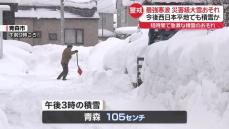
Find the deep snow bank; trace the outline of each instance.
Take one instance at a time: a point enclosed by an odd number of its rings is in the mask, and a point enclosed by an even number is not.
[[[210,33],[206,31],[195,31],[191,32],[187,31],[179,31],[171,40],[156,43],[148,47],[145,56],[144,68],[142,77],[144,82],[139,91],[139,96],[150,98],[151,100],[155,99],[160,100],[166,109],[171,110],[188,110],[188,123],[192,128],[199,129],[205,128],[212,129],[217,129],[218,128],[223,129],[228,127],[229,97],[228,91],[229,91],[229,51],[229,28],[223,28],[225,29],[216,30]]]
[[[120,62],[117,61],[121,58],[116,58],[122,56],[123,53],[119,53],[118,50],[119,52],[120,47],[125,47],[126,43],[119,39],[115,38],[109,38],[109,39],[103,42],[98,43],[91,51],[87,62],[87,69],[93,71],[105,71],[103,70],[108,69],[110,68],[106,66],[105,67],[104,62],[114,61],[110,63],[115,63],[112,65],[115,65]],[[107,54],[110,54],[114,52],[112,51],[115,51],[115,55],[111,54],[113,55],[110,57],[109,56],[109,61],[106,61],[105,58],[107,59]],[[119,67],[119,66],[120,65],[116,66]],[[123,68],[118,68],[121,69]]]
[[[28,68],[29,67],[27,67],[30,62],[27,59],[31,57],[31,51],[32,47],[30,45],[17,41],[10,40],[8,41],[4,41],[4,53],[3,58],[4,59],[0,60],[0,68],[1,74],[13,74],[18,73],[25,74]]]
[[[95,71],[103,70],[104,71],[109,70],[121,72],[127,71],[130,79],[132,82],[136,82],[136,60],[138,56],[145,57],[145,60],[142,72],[143,84],[141,87],[136,90],[139,98],[146,102],[153,102],[148,104],[154,107],[161,107],[157,110],[188,110],[188,121],[187,128],[196,129],[201,129],[205,128],[210,129],[225,129],[228,127],[229,115],[229,93],[229,61],[227,60],[229,57],[229,36],[227,35],[229,32],[229,28],[225,28],[220,30],[210,31],[180,31],[167,41],[158,42],[150,46],[147,46],[148,40],[147,30],[143,30],[133,35],[125,40],[110,39],[110,41],[104,42],[96,46],[93,50],[94,54],[99,58],[94,57],[92,62],[96,64],[94,68]]]
[[[229,69],[228,52],[228,28],[212,32],[202,31],[179,31],[171,40],[159,42],[147,47],[147,30],[135,34],[125,40],[121,40],[112,38],[104,42],[100,43],[93,48],[78,48],[80,51],[80,63],[84,70],[83,79],[81,80],[77,77],[75,71],[70,71],[70,77],[72,80],[65,82],[56,81],[55,77],[60,72],[61,68],[59,63],[61,54],[64,47],[56,45],[45,45],[33,47],[27,45],[23,43],[19,45],[17,41],[13,41],[12,45],[5,40],[5,52],[4,59],[0,61],[0,81],[4,86],[0,85],[0,122],[1,128],[9,127],[18,129],[43,128],[51,129],[56,128],[66,128],[66,125],[46,126],[42,125],[40,121],[41,116],[40,101],[45,98],[72,98],[76,99],[89,98],[99,98],[109,100],[107,109],[119,109],[116,102],[118,102],[127,109],[170,110],[188,110],[188,125],[144,125],[144,128],[169,129],[167,128],[180,129],[224,129],[228,128],[229,115],[228,96],[228,73]],[[145,57],[144,67],[142,77],[144,82],[141,87],[131,92],[127,74],[122,74],[127,70],[128,74],[132,81],[135,81],[136,75],[136,60],[137,56],[141,56]],[[106,126],[100,125],[95,128],[121,128],[124,126],[110,125]],[[71,69],[76,68],[76,60],[74,56],[70,64]],[[131,125],[130,129],[143,128],[143,125]],[[3,89],[11,85],[14,92]],[[134,100],[134,105],[129,105],[128,102]],[[88,128],[94,128],[90,126],[84,125]],[[84,68],[84,63],[88,65]],[[75,129],[77,125],[72,125]],[[15,70],[9,70],[15,67]],[[29,107],[25,105],[33,105]],[[25,85],[29,85],[24,88]]]
[[[127,99],[123,99],[123,92],[128,97],[126,93],[131,91],[131,86],[128,80],[128,76],[118,72],[110,71],[93,72],[85,68],[85,60],[91,57],[89,55],[91,48],[85,47],[76,47],[72,49],[79,49],[79,62],[84,72],[82,76],[79,77],[77,73],[76,56],[74,55],[69,65],[69,72],[68,81],[55,80],[61,70],[60,59],[63,50],[65,46],[51,44],[32,47],[25,43],[16,41],[4,41],[4,58],[0,62],[1,67],[0,72],[0,129],[29,129],[33,128],[38,129],[56,129],[54,128],[65,129],[86,128],[90,129],[94,127],[86,125],[46,125],[41,122],[41,101],[47,99],[98,99],[105,100],[106,102],[107,109],[113,109],[113,107],[119,110],[121,103],[124,107],[128,107],[129,105],[125,105]],[[94,54],[95,58],[94,59],[96,64],[96,60],[98,56],[98,62],[100,55]],[[102,46],[96,48],[102,50],[106,44],[102,44]],[[11,72],[7,72],[11,69],[11,67],[16,69]],[[122,100],[119,105],[116,100]],[[115,46],[119,46],[117,43]]]
[[[62,52],[65,48],[66,46],[50,44],[46,45],[36,46],[30,46],[29,44],[22,42],[14,40],[5,40],[4,43],[4,54],[3,59],[0,60],[0,90],[3,89],[10,89],[16,87],[14,86],[18,86],[20,87],[25,86],[30,87],[29,82],[34,81],[35,78],[42,75],[44,78],[51,79],[55,79],[58,75],[61,72],[62,68],[60,64]],[[73,50],[77,49],[78,51],[79,49],[79,63],[83,70],[85,70],[85,60],[87,60],[89,54],[91,49],[91,47],[73,47]],[[74,55],[71,60],[69,64],[69,78],[77,78],[78,74],[76,73],[77,69],[76,56]],[[29,78],[33,80],[27,80],[29,84],[25,84],[21,82],[23,82],[24,78]]]
[[[93,71],[104,71],[111,70],[115,72],[122,73],[128,72],[129,79],[133,82],[137,81],[136,80],[136,67],[137,57],[142,56],[144,56],[145,50],[147,46],[148,35],[147,37],[148,30],[143,30],[141,31],[136,33],[124,40],[122,40],[115,38],[109,38],[107,41],[101,42],[94,47],[91,51],[87,62],[87,69]]]
[[[229,27],[224,29],[211,32],[211,33],[200,36],[200,35],[190,38],[184,38],[176,39],[176,36],[170,40],[156,43],[150,46],[147,50],[145,58],[144,74],[152,74],[150,77],[146,75],[143,77],[146,82],[146,85],[150,84],[153,88],[159,87],[159,93],[177,89],[179,85],[183,86],[187,85],[190,81],[194,81],[200,84],[202,83],[203,79],[211,80],[223,91],[229,91],[229,79],[225,79],[229,77],[229,61],[227,60],[229,57],[229,44],[229,36],[224,34],[229,33]],[[161,84],[157,84],[158,80],[156,79],[165,79],[161,80]],[[157,89],[154,89],[155,92],[158,92]]]

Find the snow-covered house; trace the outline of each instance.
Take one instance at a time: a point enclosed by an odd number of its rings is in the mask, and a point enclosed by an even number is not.
[[[210,4],[219,5],[223,5],[224,9],[224,22],[225,26],[229,26],[229,0],[208,0],[209,5]]]
[[[225,26],[229,26],[229,0],[226,1],[226,0],[224,2],[224,20]]]
[[[99,38],[103,40],[104,39],[105,39],[114,35],[114,15],[116,12],[116,0],[99,0],[97,3],[98,10],[100,18],[99,21],[99,31],[98,29],[99,34]]]
[[[141,2],[144,0],[117,0],[117,4],[116,2],[117,6],[117,27],[135,26],[139,25],[138,24],[138,21],[137,20],[132,18],[128,13],[128,6],[129,6],[134,2]]]
[[[64,29],[64,43],[61,43],[60,18],[60,0],[43,0],[35,1],[37,0],[24,1],[24,0],[19,3],[18,12],[16,12],[15,17],[16,24],[28,25],[28,32],[36,32],[39,34],[39,38],[25,38],[17,39],[29,43],[32,45],[49,44],[70,44],[86,46],[92,46],[98,43],[98,26],[99,16],[97,10],[95,1],[87,0],[75,0],[67,1],[65,0],[64,5],[64,16],[65,20]]]
[[[225,9],[225,26],[229,26],[229,5],[227,5],[227,7]]]
[[[10,11],[3,11],[3,24],[6,25],[11,25],[15,24],[15,19],[14,21],[15,17],[15,13],[17,10],[18,4],[16,0],[0,0],[0,5],[8,5],[10,7]],[[5,31],[3,34],[3,38],[6,39],[7,39],[7,34]]]

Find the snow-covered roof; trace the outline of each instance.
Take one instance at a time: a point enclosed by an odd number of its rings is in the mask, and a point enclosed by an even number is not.
[[[149,0],[147,1],[154,2],[164,2],[168,3],[173,2],[189,2],[200,3],[204,3],[208,0]],[[122,0],[123,7],[124,6],[129,6],[135,2],[140,2],[141,3],[145,1],[146,0]]]
[[[59,6],[60,4],[60,0],[18,0],[19,2],[19,6],[22,5],[38,6]],[[96,7],[96,2],[93,0],[64,0],[64,5],[67,6],[75,7],[84,8],[91,8]]]
[[[145,0],[122,0],[122,5],[125,6],[129,6],[134,3],[137,2],[143,3],[142,2]]]
[[[60,8],[61,0],[19,0],[19,3],[18,12],[16,12],[15,16],[18,17],[23,18],[21,17],[32,18],[60,18]],[[65,18],[99,18],[99,16],[96,10],[96,4],[95,0],[64,0],[64,4],[65,8],[64,7],[65,13]]]
[[[22,10],[17,10],[19,11],[15,13],[15,17],[18,18],[39,18],[37,19],[42,18],[54,18],[59,19],[60,17],[60,11],[58,10],[48,9],[42,8],[38,8],[38,9]],[[72,13],[65,11],[64,16],[66,18],[99,18],[99,16],[97,12],[91,17],[85,17]]]
[[[10,7],[7,5],[0,5],[0,10],[10,10]]]
[[[18,3],[18,0],[0,0],[0,3]]]
[[[98,12],[103,13],[115,13],[116,11],[116,0],[98,0],[98,7],[97,5],[98,9]]]

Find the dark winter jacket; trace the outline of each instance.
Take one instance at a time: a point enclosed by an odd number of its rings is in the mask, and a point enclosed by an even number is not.
[[[61,64],[68,64],[72,56],[72,54],[73,54],[77,53],[75,51],[71,51],[71,49],[69,48],[65,48],[62,54]]]

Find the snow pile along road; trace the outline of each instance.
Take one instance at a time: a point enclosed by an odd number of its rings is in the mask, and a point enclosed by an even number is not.
[[[193,129],[226,129],[229,125],[229,59],[229,36],[227,35],[229,32],[229,28],[225,28],[220,30],[216,30],[210,33],[205,31],[180,31],[171,39],[167,41],[162,41],[154,44],[149,47],[145,55],[144,69],[142,78],[144,83],[139,90],[139,95],[146,99],[149,101],[158,100],[164,106],[166,110],[188,110],[188,126]]]

